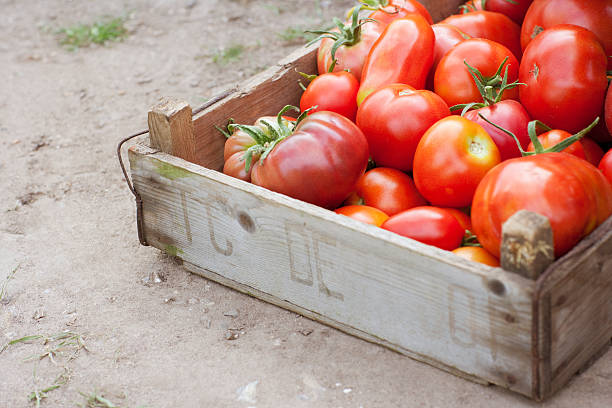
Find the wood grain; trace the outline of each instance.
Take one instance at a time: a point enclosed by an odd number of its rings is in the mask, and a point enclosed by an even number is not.
[[[201,268],[255,290],[254,295],[268,301],[289,302],[298,308],[336,322],[362,336],[406,353],[417,359],[488,381],[527,395],[532,393],[531,358],[532,294],[535,282],[502,270],[467,261],[450,253],[261,188],[141,146],[129,150],[134,183],[143,200],[145,234],[149,243]]]
[[[166,153],[194,162],[196,159],[194,132],[192,118],[192,111],[187,102],[179,99],[168,97],[164,97],[155,105],[151,109],[148,114],[148,123],[151,146]]]

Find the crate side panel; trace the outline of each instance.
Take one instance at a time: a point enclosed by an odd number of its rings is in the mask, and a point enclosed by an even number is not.
[[[430,14],[434,22],[438,22],[442,20],[452,14],[457,14],[460,5],[464,3],[464,0],[418,0],[426,7]]]
[[[548,280],[550,285],[543,290],[550,295],[551,313],[550,331],[551,345],[550,353],[551,359],[550,363],[551,383],[548,390],[551,394],[559,390],[586,364],[605,347],[609,346],[612,335],[612,218],[610,218],[591,235],[584,240],[567,256],[555,264],[555,268]]]
[[[147,242],[202,268],[210,270],[224,277],[364,332],[404,349],[464,372],[527,395],[531,395],[531,302],[532,282],[501,270],[465,261],[448,253],[300,202],[163,154],[138,154],[131,150],[132,172],[135,185],[144,202],[144,220]]]

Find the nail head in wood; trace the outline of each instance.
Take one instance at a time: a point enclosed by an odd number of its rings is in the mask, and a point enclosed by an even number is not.
[[[164,97],[155,105],[151,109],[148,114],[148,121],[151,143],[151,147],[172,155],[192,162],[196,162],[196,156],[194,132],[194,128],[192,118],[192,110],[187,102],[176,98]]]
[[[502,226],[501,267],[504,269],[532,279],[537,279],[540,275],[554,260],[553,234],[548,218],[533,212],[521,210],[509,218]]]

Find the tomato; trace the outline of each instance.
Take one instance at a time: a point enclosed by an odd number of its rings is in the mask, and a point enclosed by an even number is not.
[[[475,102],[483,102],[482,96],[466,63],[479,71],[484,78],[484,85],[490,86],[495,89],[499,89],[501,85],[501,76],[507,68],[508,82],[514,82],[518,78],[519,64],[513,54],[504,46],[495,42],[484,39],[474,38],[463,41],[452,48],[441,60],[436,70],[434,78],[434,90],[450,106]],[[513,88],[504,92],[501,99],[518,99],[518,88]]]
[[[426,19],[429,24],[434,24],[431,16],[427,10],[422,4],[415,0],[367,0],[361,3],[367,4],[370,8],[374,8],[378,9],[367,17],[375,20],[384,26],[388,25],[393,21],[400,18],[404,18],[412,13],[417,13]]]
[[[520,66],[519,81],[527,85],[520,87],[520,100],[532,118],[540,120],[552,128],[575,132],[585,127],[595,119],[602,111],[607,84],[606,75],[606,54],[595,36],[586,29],[571,25],[558,25],[543,32],[532,41],[526,49]]]
[[[450,116],[439,121],[430,128],[421,139],[417,147],[414,160],[413,175],[418,190],[432,205],[447,207],[466,207],[471,204],[472,198],[478,184],[487,172],[500,162],[500,153],[494,142],[481,126],[469,120],[459,116]]]
[[[481,119],[480,114],[481,114],[491,121],[510,131],[516,135],[523,149],[528,147],[530,140],[527,131],[527,127],[530,120],[529,115],[525,109],[519,102],[512,100],[505,100],[497,103],[467,112],[464,117],[481,125],[493,140],[500,151],[500,156],[502,161],[516,157],[521,157],[521,153],[516,142],[512,137]]]
[[[521,60],[522,51],[520,41],[520,27],[508,17],[500,13],[488,11],[477,11],[466,14],[453,15],[440,22],[452,25],[474,38],[484,38],[501,44],[508,48],[517,59]]]
[[[499,258],[502,229],[503,223],[516,212],[523,209],[535,212],[548,218],[552,227],[555,256],[559,257],[571,249],[580,239],[588,234],[612,214],[612,186],[596,168],[586,161],[573,156],[561,153],[546,153],[512,159],[503,162],[490,171],[480,183],[474,196],[471,214],[474,231],[483,247]]]
[[[557,129],[553,129],[537,136],[538,139],[542,145],[542,147],[547,148],[555,145],[563,140],[571,137],[573,135],[568,132],[561,130]],[[581,142],[578,141],[573,143],[566,148],[562,150],[563,153],[570,154],[579,158],[586,160],[586,156]],[[535,151],[534,143],[530,143],[527,150],[531,152]]]
[[[482,247],[469,246],[467,247],[460,247],[452,251],[455,254],[471,261],[477,262],[494,267],[499,267],[500,263],[498,259]]]
[[[434,73],[442,57],[453,47],[457,44],[472,37],[464,33],[457,27],[447,24],[436,24],[431,26],[435,36],[434,53],[433,63],[426,82],[428,89],[433,90],[434,88]]]
[[[408,175],[398,170],[389,168],[379,167],[368,171],[358,180],[355,190],[355,196],[353,196],[352,205],[360,202],[365,205],[374,207],[391,216],[410,208],[427,205],[427,203],[417,190],[413,181]]]
[[[326,73],[318,76],[310,83],[302,95],[300,101],[300,109],[303,111],[316,106],[311,112],[324,110],[336,112],[355,122],[357,109],[356,98],[359,87],[359,83],[353,74],[345,71],[338,72]]]
[[[354,189],[357,181],[364,173],[369,157],[367,141],[359,128],[348,119],[334,112],[326,111],[316,112],[308,116],[303,112],[294,128],[286,126],[283,122],[281,116],[286,110],[296,107],[287,106],[278,114],[277,124],[266,128],[273,137],[269,137],[263,130],[255,126],[229,125],[249,133],[258,143],[251,148],[250,152],[261,155],[258,160],[253,160],[251,175],[252,183],[297,199],[327,208],[337,208]]]
[[[333,211],[337,213],[337,214],[341,214],[362,222],[380,227],[389,217],[389,216],[382,211],[376,208],[364,205],[351,205],[347,206],[343,206]]]
[[[452,214],[457,220],[460,224],[463,229],[469,231],[473,230],[472,229],[471,219],[469,215],[459,209],[455,208],[443,208]]]
[[[425,81],[433,60],[433,52],[435,37],[432,28],[420,14],[411,14],[405,18],[393,21],[385,30],[373,46],[364,64],[362,74],[361,83],[356,103],[360,105],[366,97],[377,89],[386,85],[397,83],[407,84],[417,89],[424,89]]]
[[[501,13],[512,19],[516,24],[521,25],[527,11],[533,0],[469,0],[462,7],[462,13],[484,10]]]
[[[249,182],[251,181],[251,166],[247,169],[247,151],[258,144],[256,140],[248,133],[240,128],[229,125],[232,130],[231,134],[223,132],[227,138],[224,147],[224,162],[223,173]],[[279,130],[278,125],[277,118],[272,116],[265,116],[257,119],[253,126],[257,128],[268,138],[272,138],[271,129],[264,124],[268,124],[277,131]],[[249,162],[258,160],[261,153],[258,149],[252,149],[252,157]],[[292,127],[295,119],[288,117],[283,117],[283,122],[285,126]]]
[[[524,51],[529,43],[543,31],[559,24],[574,24],[585,28],[594,33],[604,47],[607,56],[612,56],[612,0],[535,0],[529,9],[525,17],[521,32],[521,44]],[[612,59],[607,59],[608,70],[612,70]]]
[[[584,138],[580,140],[584,153],[585,157],[587,161],[595,166],[599,164],[604,155],[603,149],[594,141],[588,137],[584,137]]]
[[[351,21],[345,24],[338,20],[336,22],[338,26],[330,31],[311,31],[316,34],[320,34],[321,43],[320,43],[317,55],[317,65],[319,74],[323,74],[330,71],[331,67],[333,72],[338,72],[346,70],[350,72],[360,81],[364,63],[369,52],[375,42],[384,30],[384,25],[371,21],[365,22],[359,22],[359,7],[353,10]],[[335,52],[333,47],[338,47]]]
[[[464,235],[464,231],[455,217],[445,210],[441,208],[426,206],[420,206],[404,211],[389,218],[382,226],[382,228],[426,244],[432,245],[445,250],[452,250],[460,246]]]
[[[603,157],[600,162],[598,168],[606,178],[611,185],[612,185],[612,149],[610,149]]]
[[[611,138],[612,136],[612,87],[608,86],[608,88],[605,100],[604,113],[605,123],[609,134]]]
[[[371,156],[378,166],[390,167],[404,171],[411,171],[415,151],[421,137],[429,127],[439,120],[451,114],[444,100],[434,93],[426,90],[416,90],[409,85],[393,84],[381,88],[369,95],[363,102],[358,109],[356,122],[368,140]]]

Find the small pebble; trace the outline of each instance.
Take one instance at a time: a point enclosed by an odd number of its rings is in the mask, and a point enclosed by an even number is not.
[[[343,393],[346,394],[348,394],[352,392],[352,389],[350,388],[345,388],[344,390],[343,388]]]
[[[235,340],[239,338],[239,333],[230,331],[227,331],[225,336],[226,340],[231,340],[229,341]]]
[[[229,317],[234,318],[238,317],[238,313],[239,314],[237,310],[229,310],[231,311],[224,312],[223,315]]]

